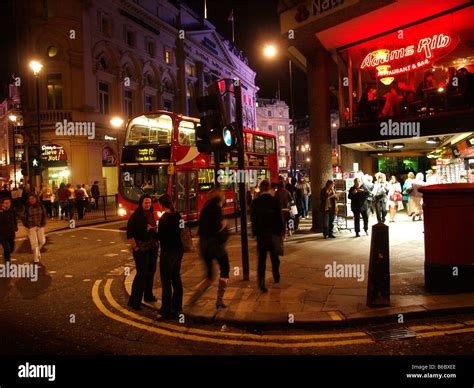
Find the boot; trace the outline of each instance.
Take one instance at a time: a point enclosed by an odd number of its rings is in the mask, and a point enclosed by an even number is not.
[[[265,278],[260,278],[262,279],[259,279],[258,283],[260,290],[264,293],[268,292],[268,290],[265,286]]]
[[[227,279],[223,279],[222,277],[219,281],[217,293],[217,297],[216,306],[217,309],[221,308],[225,308],[228,307],[224,304],[223,299],[227,285]]]

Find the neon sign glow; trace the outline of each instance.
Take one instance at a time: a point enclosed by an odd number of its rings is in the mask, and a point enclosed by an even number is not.
[[[441,34],[431,37],[421,38],[416,45],[410,45],[404,48],[392,50],[385,49],[381,50],[377,50],[367,54],[362,63],[361,69],[375,67],[400,59],[401,59],[415,55],[415,48],[417,53],[425,57],[416,63],[416,68],[423,66],[429,63],[429,59],[432,58],[435,50],[446,48],[451,44],[453,40],[450,36]],[[411,68],[401,71],[402,68],[389,71],[386,75],[396,74],[407,71],[412,70],[412,65],[403,67],[404,68]],[[396,70],[401,70],[395,73],[390,73]],[[383,75],[387,72],[382,73],[378,75]]]

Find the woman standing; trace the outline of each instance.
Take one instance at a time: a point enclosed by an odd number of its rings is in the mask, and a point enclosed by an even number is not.
[[[328,180],[325,186],[321,191],[320,200],[320,210],[323,215],[323,233],[325,240],[327,237],[334,238],[336,237],[333,234],[333,225],[334,221],[337,211],[337,196],[336,192],[334,188],[334,181]]]
[[[416,221],[416,217],[420,222],[422,219],[423,210],[422,207],[422,193],[418,191],[419,188],[425,186],[424,177],[422,173],[418,173],[415,178],[415,179],[410,181],[406,191],[410,191],[409,196],[408,202],[409,208],[411,213],[408,215],[412,216],[412,221]]]
[[[40,197],[45,208],[47,212],[48,217],[52,220],[52,202],[51,200],[53,195],[53,191],[51,189],[48,185],[43,185],[40,195]]]
[[[387,196],[389,191],[387,181],[386,183],[386,178],[385,174],[379,172],[376,175],[377,182],[374,184],[373,195],[373,200],[375,204],[377,219],[379,223],[385,223],[386,216],[387,212]]]
[[[184,252],[181,237],[181,232],[184,227],[184,223],[179,213],[176,212],[170,196],[165,194],[159,198],[159,202],[164,213],[159,220],[158,229],[158,238],[160,242],[160,272],[162,291],[162,303],[160,311],[160,315],[164,318],[177,317],[182,311],[183,288],[180,274],[181,264]]]
[[[39,263],[41,256],[40,250],[45,245],[45,232],[44,228],[46,224],[47,215],[45,210],[35,193],[29,193],[23,217],[23,224],[28,230],[28,235],[33,253],[34,257],[33,259],[35,263]]]
[[[389,199],[388,204],[389,204],[390,222],[395,222],[395,216],[398,210],[403,209],[402,199],[403,200],[401,193],[402,191],[400,184],[395,176],[391,176],[390,181],[388,185],[389,190],[388,195]]]
[[[127,227],[127,238],[130,242],[137,271],[132,286],[132,291],[129,300],[128,305],[134,309],[139,310],[143,298],[147,302],[154,302],[157,300],[153,294],[153,281],[156,270],[158,250],[156,240],[156,231],[157,227],[155,222],[151,196],[145,194],[140,198],[137,210],[133,213],[128,222]]]

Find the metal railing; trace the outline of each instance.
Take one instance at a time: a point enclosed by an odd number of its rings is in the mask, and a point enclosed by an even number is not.
[[[69,206],[65,207],[65,212],[61,207],[59,202],[55,202],[53,205],[53,217],[58,218],[62,215],[69,219],[71,218],[71,212],[73,217],[76,221],[87,220],[106,220],[118,216],[118,194],[114,195],[100,196],[96,198],[90,197],[80,202],[74,199],[69,201]]]

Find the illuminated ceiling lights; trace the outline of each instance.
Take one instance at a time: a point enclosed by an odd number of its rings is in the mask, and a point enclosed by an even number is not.
[[[381,60],[385,60],[388,55],[390,52],[390,50],[386,49],[380,49],[372,52],[372,56],[376,59],[380,61]]]
[[[389,85],[393,82],[395,78],[393,77],[383,77],[385,78],[381,78],[380,81],[385,85]]]
[[[390,65],[381,65],[376,67],[379,76],[382,74],[387,72],[391,67]],[[394,81],[394,77],[387,77],[385,76],[379,79],[385,85],[389,85]],[[382,50],[377,50],[380,51],[384,51]]]
[[[406,146],[402,143],[397,143],[393,145],[393,148],[396,149],[401,149],[405,147]]]

